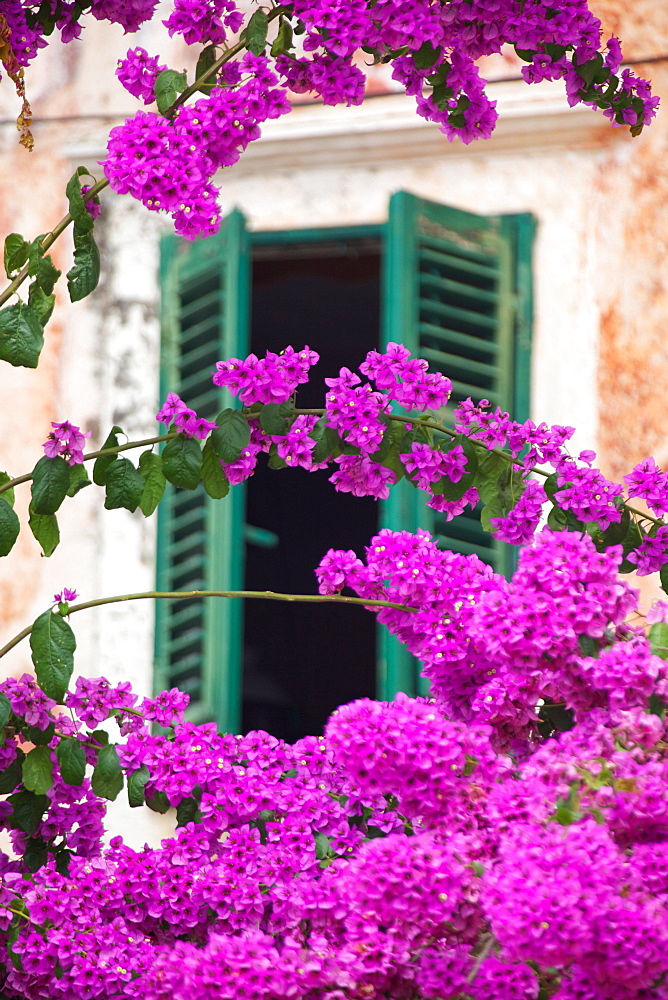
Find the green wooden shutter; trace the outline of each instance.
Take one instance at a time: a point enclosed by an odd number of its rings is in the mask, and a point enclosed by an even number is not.
[[[161,401],[169,390],[175,392],[200,415],[212,420],[223,407],[236,405],[228,391],[214,386],[210,378],[218,360],[248,354],[248,317],[250,282],[250,261],[246,231],[242,214],[233,211],[216,236],[190,245],[174,237],[165,237],[162,247],[162,314]],[[238,731],[242,664],[242,601],[217,598],[156,602],[156,689],[177,686],[191,695],[190,717],[198,721],[215,720],[222,731]],[[162,591],[242,589],[244,552],[243,533],[245,495],[242,487],[235,487],[224,500],[212,501],[200,486],[195,492],[171,488],[159,508],[157,586]]]
[[[530,255],[533,226],[531,216],[480,216],[424,200],[401,191],[391,198],[386,240],[382,345],[391,341],[404,343],[412,353],[429,361],[431,370],[441,371],[453,381],[453,403],[470,396],[475,400],[486,398],[521,419],[527,419],[531,308],[530,293],[531,283]],[[481,528],[478,511],[470,511],[450,522],[426,506],[423,494],[402,481],[381,506],[382,526],[413,531],[425,527],[443,546],[457,552],[477,554],[499,572],[508,573],[513,568],[514,548],[498,542]],[[380,683],[382,697],[392,697],[398,689],[412,693],[418,688],[416,663],[396,641],[382,633]]]

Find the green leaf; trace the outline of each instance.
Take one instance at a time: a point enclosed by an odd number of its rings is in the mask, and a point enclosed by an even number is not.
[[[162,464],[163,472],[167,480],[175,486],[193,491],[199,483],[202,464],[202,451],[198,441],[180,434],[176,437],[167,442],[162,452]]]
[[[51,721],[45,729],[41,729],[36,726],[32,726],[22,721],[20,725],[20,730],[22,735],[25,740],[36,745],[44,746],[51,742],[55,733],[55,724]]]
[[[67,784],[74,786],[80,786],[84,781],[86,765],[86,756],[84,747],[81,742],[75,739],[62,738],[55,749],[62,778]]]
[[[584,634],[578,635],[578,645],[583,656],[598,658],[601,649],[600,645],[594,637]]]
[[[557,798],[556,808],[554,816],[555,821],[563,826],[568,826],[572,825],[582,818],[582,812],[574,807],[571,795],[567,801],[561,798]]]
[[[16,367],[36,368],[44,342],[43,333],[43,326],[38,315],[30,305],[23,302],[19,302],[0,311],[0,360],[6,361]]]
[[[552,507],[547,516],[547,526],[553,531],[562,531],[568,529],[568,517],[566,512],[557,507]]]
[[[48,844],[40,838],[30,838],[27,843],[25,853],[24,851],[23,860],[29,870],[34,873],[46,864],[48,857]]]
[[[78,463],[69,467],[70,479],[70,483],[67,494],[70,497],[75,496],[80,490],[89,485],[91,485],[91,481],[88,476],[85,466]]]
[[[81,177],[88,177],[92,180],[91,176],[88,172],[87,168],[80,166],[76,170],[68,182],[66,188],[66,195],[68,199],[69,209],[75,224],[75,232],[78,227],[80,233],[87,233],[92,231],[94,225],[94,221],[87,209],[81,193]]]
[[[145,803],[145,786],[150,779],[150,775],[146,765],[142,765],[139,769],[135,770],[128,778],[127,787],[129,806],[133,808],[139,807]]]
[[[445,476],[431,486],[432,493],[442,496],[445,500],[454,501],[461,499],[468,490],[477,484],[478,457],[477,450],[469,438],[464,435],[458,435],[439,449],[446,453],[458,446],[462,447],[467,460],[466,471],[458,481],[454,482]]]
[[[216,418],[217,429],[212,431],[209,438],[217,456],[226,463],[231,463],[237,460],[250,441],[250,429],[248,423],[239,410],[228,409],[220,412]]]
[[[73,661],[76,642],[73,631],[64,618],[50,610],[40,615],[33,624],[30,641],[33,664],[35,668],[37,681],[42,691],[57,702],[62,702],[73,671]]]
[[[205,47],[200,53],[197,61],[195,73],[195,79],[199,79],[206,71],[210,69],[217,60],[217,50],[215,45],[212,44]],[[212,74],[208,81],[201,84],[198,89],[200,93],[209,94],[216,85],[215,74]]]
[[[29,245],[29,274],[36,279],[34,283],[46,296],[50,296],[61,271],[56,268],[50,255],[45,255],[42,246],[43,236],[40,236]]]
[[[545,479],[543,483],[543,487],[548,498],[554,503],[559,502],[555,499],[557,491],[564,488],[562,486],[558,485],[556,473],[553,473]]]
[[[19,916],[14,916],[7,935],[7,951],[13,967],[20,972],[24,971],[21,954],[13,950],[13,946],[17,940],[25,922]]]
[[[490,532],[492,531],[491,518],[494,517],[496,518],[504,516],[504,506],[499,496],[493,496],[489,502],[482,507],[480,514],[480,518],[481,524],[484,530]]]
[[[60,534],[57,519],[54,514],[35,514],[31,509],[28,523],[32,534],[41,546],[43,556],[50,557],[58,545],[60,540]]]
[[[648,710],[649,714],[653,714],[664,720],[666,716],[666,704],[658,694],[652,693],[649,698],[648,703]]]
[[[70,486],[70,476],[69,467],[65,459],[59,456],[52,458],[44,455],[37,463],[32,473],[31,502],[31,509],[36,514],[55,514],[66,497]]]
[[[207,439],[203,448],[201,474],[203,486],[207,494],[213,499],[222,499],[229,493],[230,485],[227,477],[216,454],[210,439]]]
[[[0,734],[4,734],[4,730],[12,714],[12,704],[4,693],[0,692]],[[3,741],[4,740],[0,740],[0,746]]]
[[[4,496],[0,496],[0,557],[8,555],[17,540],[20,530],[20,523],[18,517],[10,505],[4,498]]]
[[[270,403],[264,405],[259,415],[260,424],[265,433],[269,435],[284,435],[288,433],[290,424],[287,417],[293,413],[293,408],[291,403],[283,404]]]
[[[501,475],[508,467],[507,463],[500,455],[491,452],[478,458],[478,475],[476,485],[480,498],[485,504],[498,495],[498,482]]]
[[[107,746],[109,742],[109,735],[107,731],[100,729],[102,730],[96,730],[90,734],[91,739],[102,746]]]
[[[323,415],[316,423],[309,433],[309,437],[315,441],[316,445],[312,453],[312,458],[314,463],[320,463],[332,458],[337,457],[341,454],[340,441],[339,437],[336,431],[327,425],[326,419]],[[384,441],[388,431],[386,431],[383,440]]]
[[[26,756],[23,767],[23,784],[26,789],[38,795],[43,795],[53,786],[53,766],[51,758],[51,751],[47,745],[35,746]]]
[[[279,26],[277,34],[270,51],[272,56],[276,57],[280,55],[285,54],[292,48],[293,40],[293,32],[291,23],[288,19],[281,17],[279,20]]]
[[[631,520],[629,511],[624,507],[622,507],[622,516],[620,521],[611,523],[607,528],[600,533],[601,544],[603,548],[622,543],[624,539],[628,534]]]
[[[629,573],[634,572],[637,568],[636,564],[628,560],[627,556],[640,545],[644,537],[643,533],[635,521],[631,520],[627,534],[622,540],[622,545],[624,557],[619,567],[620,573]]]
[[[107,510],[123,508],[133,512],[139,504],[144,493],[145,481],[129,459],[119,459],[110,466],[106,475],[106,493],[104,506]]]
[[[201,814],[199,810],[199,799],[196,797],[189,797],[182,800],[177,807],[176,816],[176,826],[184,826],[190,822],[198,823],[201,818]]]
[[[567,51],[567,46],[547,42],[542,47],[546,54],[550,57],[553,62],[555,62],[563,58]]]
[[[145,802],[148,807],[153,811],[164,815],[171,807],[166,795],[163,791],[159,790],[146,797]]]
[[[181,93],[185,90],[187,83],[187,76],[185,72],[180,72],[170,69],[166,69],[158,74],[155,84],[155,93],[158,109],[162,115],[170,109]]]
[[[15,500],[15,491],[13,487],[4,491],[3,491],[1,495],[4,500],[13,508]],[[0,487],[11,481],[12,477],[5,472],[0,472]]]
[[[118,460],[118,454],[114,453],[109,455],[103,455],[96,459],[93,468],[93,482],[99,486],[105,486],[107,471],[112,463]],[[118,446],[119,443],[117,435],[123,433],[122,428],[116,425],[114,425],[103,445],[101,450]]]
[[[28,252],[30,244],[19,233],[11,233],[6,237],[4,245],[4,265],[6,274],[9,279],[12,279],[28,260]]]
[[[477,472],[479,464],[479,457],[486,457],[483,452],[479,449],[467,435],[460,434],[453,441],[453,447],[459,445],[461,446],[467,459],[466,471],[466,475]]]
[[[26,756],[22,751],[17,748],[17,754],[15,758],[4,770],[0,771],[0,794],[6,795],[14,791],[22,780],[22,766]]]
[[[288,467],[287,463],[278,453],[277,446],[275,443],[270,446],[267,462],[268,468],[276,470]]]
[[[437,83],[433,88],[432,95],[434,102],[440,110],[444,110],[449,102],[453,96],[453,89],[444,82],[441,83]],[[448,119],[450,121],[453,115],[450,115]]]
[[[61,875],[66,878],[69,876],[69,863],[75,852],[63,847],[54,852],[56,871]]]
[[[665,564],[661,567],[659,575],[661,587],[664,592],[668,594],[668,564]]]
[[[451,501],[460,500],[468,490],[475,485],[476,473],[464,474],[456,483],[444,476],[436,482],[431,485],[431,490],[435,495],[442,496],[444,500]]]
[[[518,471],[507,464],[505,471],[499,476],[498,485],[499,495],[504,509],[504,516],[507,516],[516,505],[526,488],[527,479]]]
[[[417,51],[413,53],[413,62],[416,68],[421,69],[427,69],[434,65],[438,59],[441,53],[440,48],[432,46],[430,42],[426,41],[422,45]]]
[[[668,624],[661,622],[651,624],[648,634],[648,638],[650,643],[651,652],[657,655],[664,660],[668,659]]]
[[[85,230],[75,225],[74,230],[74,266],[66,273],[69,295],[72,302],[80,301],[92,292],[98,285],[100,274],[100,255],[92,231]]]
[[[603,83],[607,78],[610,71],[606,74],[602,75],[602,71],[607,68],[603,66],[603,57],[601,53],[596,53],[593,58],[579,65],[574,60],[573,67],[577,73],[583,80],[587,89],[594,83]]]
[[[424,435],[425,429],[417,427],[407,433],[403,423],[396,421],[391,421],[384,433],[380,448],[370,456],[371,460],[380,464],[394,472],[397,482],[405,476],[405,468],[399,456],[410,453],[412,443]],[[427,443],[423,441],[419,443]]]
[[[164,493],[166,481],[162,468],[162,456],[149,450],[141,454],[138,465],[138,471],[144,482],[144,487],[139,506],[143,514],[147,517],[151,515],[158,505]]]
[[[267,42],[268,24],[269,24],[267,14],[263,9],[258,8],[251,17],[246,28],[241,33],[240,40],[245,44],[246,48],[255,55],[261,55],[264,51]]]
[[[37,795],[27,790],[10,795],[7,800],[12,807],[13,812],[9,821],[11,828],[21,830],[30,835],[35,833],[41,822],[44,813],[50,804],[46,794]]]
[[[319,860],[323,860],[330,856],[331,856],[330,839],[324,833],[319,832],[314,834],[315,842],[316,858]]]
[[[29,287],[28,303],[35,313],[43,327],[47,323],[52,314],[55,303],[55,294],[46,294],[37,281],[33,281]]]
[[[111,801],[115,800],[123,786],[123,774],[115,745],[112,744],[99,749],[97,763],[93,771],[91,782],[94,793],[100,797],[105,798]]]

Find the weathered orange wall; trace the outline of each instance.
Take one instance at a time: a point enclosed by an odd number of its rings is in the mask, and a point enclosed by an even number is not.
[[[605,265],[597,276],[596,288],[600,306],[600,366],[598,382],[600,425],[599,445],[605,471],[617,480],[642,458],[652,453],[660,464],[668,464],[668,222],[668,5],[654,0],[593,0],[591,7],[600,16],[607,31],[623,38],[625,58],[635,63],[634,72],[652,79],[654,92],[662,97],[662,106],[652,126],[628,146],[627,157],[620,163],[616,154],[603,163],[600,179],[601,192],[606,200],[615,238],[612,246],[605,246],[606,234],[603,221],[599,235],[604,265],[615,257],[623,259],[623,281],[610,281]]]

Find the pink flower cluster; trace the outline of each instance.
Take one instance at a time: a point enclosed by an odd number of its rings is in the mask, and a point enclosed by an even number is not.
[[[346,585],[362,598],[399,602],[414,610],[382,609],[377,616],[422,662],[433,691],[450,717],[467,723],[492,724],[510,740],[534,731],[541,700],[564,700],[583,712],[601,704],[620,705],[626,682],[612,673],[604,680],[605,662],[583,660],[577,637],[603,638],[611,623],[620,622],[635,606],[635,593],[615,578],[622,551],[614,547],[599,555],[590,538],[568,533],[541,532],[531,547],[524,548],[512,582],[498,577],[474,556],[466,557],[440,550],[425,531],[416,535],[384,529],[372,540],[366,554],[366,565],[351,552],[329,551],[317,569],[320,593],[338,593]],[[667,676],[663,663],[653,656],[639,665],[637,677],[647,676],[647,683],[636,682],[627,692],[633,705],[648,706],[648,686]],[[628,678],[630,646],[625,661]],[[573,670],[579,679],[574,687]]]
[[[325,399],[327,424],[336,430],[350,443],[367,453],[374,453],[380,445],[386,425],[379,418],[386,404],[384,396],[372,390],[369,384],[360,385],[361,379],[347,368],[342,368],[337,378],[324,378],[328,389]]]
[[[84,460],[83,449],[87,438],[91,436],[91,432],[82,432],[78,426],[72,424],[68,421],[62,422],[50,422],[53,429],[49,434],[47,440],[43,445],[45,455],[50,458],[64,457],[69,465],[81,464]]]
[[[4,726],[0,765],[9,796],[0,806],[0,827],[9,829],[15,857],[4,855],[0,900],[0,991],[18,999],[106,1000],[111,991],[125,1000],[333,1000],[453,1000],[460,996],[478,1000],[663,1000],[668,975],[668,727],[655,705],[668,699],[667,665],[623,621],[636,607],[634,594],[616,576],[619,551],[597,554],[588,536],[544,533],[523,554],[512,582],[501,578],[477,560],[441,552],[425,534],[382,532],[368,548],[366,564],[350,552],[330,552],[318,570],[323,591],[351,584],[365,596],[388,595],[414,610],[378,612],[415,652],[449,663],[433,673],[432,697],[354,702],[335,711],[322,738],[308,736],[290,746],[262,731],[236,736],[182,720],[187,698],[174,689],[139,704],[127,685],[79,679],[62,712],[28,676],[0,684]],[[160,812],[175,806],[177,827],[156,847],[135,851],[119,838],[103,843],[104,798],[96,793],[112,759],[117,760],[135,806],[143,799]],[[545,730],[547,703],[573,715],[564,732]],[[50,769],[52,784],[45,794],[36,794],[31,754]],[[120,723],[121,740],[113,746],[100,726],[112,716]],[[76,745],[93,775],[70,774]],[[50,741],[24,754],[33,726]],[[171,727],[169,733],[150,733],[151,720]]]
[[[125,89],[132,95],[148,105],[155,101],[155,85],[158,74],[167,69],[167,65],[160,65],[158,58],[149,56],[146,50],[140,47],[128,50],[125,60],[119,60],[116,71],[116,75]]]
[[[228,31],[234,34],[239,30],[243,21],[243,13],[237,9],[232,0],[175,0],[174,9],[169,18],[163,22],[171,36],[181,34],[188,45],[200,43],[220,45],[226,41]]]
[[[610,38],[602,50],[601,22],[590,12],[586,0],[569,0],[556,10],[543,0],[518,5],[517,0],[471,0],[438,6],[427,0],[303,0],[282,9],[277,38],[255,29],[232,0],[176,0],[164,24],[170,35],[180,34],[188,45],[225,46],[238,31],[249,50],[240,60],[229,60],[211,80],[214,89],[191,104],[179,100],[168,117],[140,113],[111,131],[104,171],[115,191],[131,194],[150,209],[170,212],[177,232],[189,238],[215,233],[221,220],[213,177],[218,167],[234,163],[250,142],[259,137],[262,122],[290,111],[287,92],[316,94],[325,104],[359,104],[364,99],[365,79],[357,55],[361,48],[376,61],[391,62],[395,79],[416,99],[418,114],[437,124],[447,137],[467,143],[490,135],[497,121],[496,103],[488,98],[476,61],[511,44],[526,63],[522,73],[527,82],[564,79],[569,104],[582,103],[601,110],[614,124],[638,130],[653,119],[659,102],[648,84],[626,68],[620,74],[621,50],[617,38]],[[3,7],[12,58],[18,67],[26,66],[47,43],[46,38],[56,26],[64,43],[81,36],[82,5],[63,1],[40,10],[39,18],[21,0],[9,0]],[[156,76],[164,69],[158,59],[136,46],[119,65],[118,76],[128,91],[147,104],[153,100]],[[90,13],[134,31],[155,14],[156,0],[93,0]],[[303,37],[295,49],[292,32]]]
[[[213,383],[220,387],[225,387],[247,407],[256,403],[283,403],[290,399],[299,385],[308,381],[310,368],[318,362],[319,355],[306,346],[299,352],[288,346],[280,355],[268,350],[264,359],[259,359],[252,353],[245,360],[235,359],[217,363],[216,371],[213,375]]]
[[[198,417],[196,412],[188,407],[175,393],[169,392],[164,404],[156,415],[156,421],[173,426],[186,437],[204,439],[217,426],[214,422]]]
[[[218,168],[235,163],[250,141],[260,135],[259,125],[269,118],[275,118],[290,111],[284,92],[276,87],[278,77],[270,70],[268,58],[247,54],[239,61],[226,66],[226,86],[218,87],[191,105],[180,105],[172,119],[153,113],[139,112],[123,124],[111,130],[103,168],[112,188],[119,193],[130,193],[149,209],[170,212],[177,232],[187,238],[215,233],[220,223],[217,189],[211,181]],[[133,79],[132,86],[148,96],[153,70],[145,77],[143,57],[124,70],[125,79]],[[141,69],[141,79],[134,81]]]
[[[410,352],[404,345],[389,342],[384,352],[370,351],[360,366],[360,371],[375,383],[376,387],[385,393],[387,398],[408,409],[421,411],[442,409],[448,402],[452,389],[451,380],[439,373],[429,373],[426,360],[411,357]]]

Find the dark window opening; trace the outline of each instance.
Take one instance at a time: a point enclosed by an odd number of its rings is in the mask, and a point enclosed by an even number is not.
[[[292,742],[305,734],[318,735],[335,706],[356,698],[376,696],[376,633],[374,616],[360,607],[248,600],[245,604],[242,730],[265,729]],[[254,253],[251,310],[251,351],[262,357],[267,349],[278,352],[288,344],[298,349],[306,344],[321,355],[310,382],[298,391],[298,405],[307,409],[324,406],[324,378],[338,375],[341,366],[356,367],[370,349],[378,347],[380,320],[380,246],[377,240],[344,240],[322,243],[257,247]],[[269,470],[263,458],[247,485],[247,529],[245,589],[317,594],[314,570],[328,548],[354,549],[361,556],[378,526],[377,502],[336,492],[328,480],[331,471]]]

